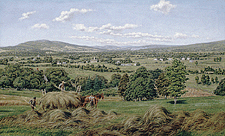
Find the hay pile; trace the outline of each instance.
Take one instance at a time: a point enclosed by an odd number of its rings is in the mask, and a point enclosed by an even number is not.
[[[83,97],[75,92],[50,92],[45,95],[45,96],[40,99],[40,107],[43,109],[59,109],[68,108],[66,109],[72,108],[76,108],[82,105],[82,101]]]
[[[214,115],[210,115],[204,112],[205,111],[198,110],[194,111],[191,113],[183,111],[178,112],[171,114],[173,113],[168,112],[165,108],[160,106],[155,105],[150,107],[142,117],[138,116],[134,116],[127,119],[123,121],[119,127],[113,127],[117,129],[121,134],[128,135],[160,135],[158,136],[165,135],[172,136],[177,134],[178,132],[183,131],[189,132],[190,131],[200,131],[211,130],[217,132],[221,131],[225,129],[225,114],[224,112],[218,113]],[[111,129],[111,130],[115,130],[115,129]]]
[[[178,111],[180,112],[171,113],[163,107],[155,105],[149,107],[149,108],[143,116],[133,116],[126,119],[119,123],[115,123],[110,125],[108,124],[111,119],[118,117],[117,113],[112,111],[107,113],[98,109],[86,109],[82,107],[73,110],[69,109],[56,109],[44,111],[29,111],[21,115],[17,116],[7,117],[0,120],[0,125],[26,125],[30,127],[38,127],[62,129],[78,129],[80,130],[77,136],[96,135],[102,136],[111,135],[117,136],[128,135],[152,135],[159,136],[163,135],[172,136],[184,131],[186,132],[195,131],[206,131],[211,130],[216,133],[225,129],[225,112],[221,112],[216,114],[211,115],[204,112],[205,111],[197,110],[192,112]],[[103,126],[101,127],[95,127],[93,126]]]
[[[0,120],[0,124],[3,125],[8,125],[15,126],[22,125],[31,127],[48,128],[53,129],[51,128],[55,128],[66,129],[64,128],[71,129],[82,129],[92,127],[99,124],[103,125],[107,123],[110,119],[115,117],[117,115],[110,115],[107,113],[103,111],[97,109],[89,108],[91,109],[86,109],[82,107],[73,110],[63,109],[56,109],[44,111],[28,111],[21,115],[9,117],[6,117]]]

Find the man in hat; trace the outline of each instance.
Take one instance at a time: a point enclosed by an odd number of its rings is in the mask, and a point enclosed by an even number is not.
[[[34,110],[35,107],[36,109],[36,97],[34,97],[34,98],[29,101],[29,102],[31,105],[32,110]]]
[[[66,81],[65,83],[63,80],[61,84],[59,84],[59,88],[60,88],[62,92],[65,91],[65,85]]]

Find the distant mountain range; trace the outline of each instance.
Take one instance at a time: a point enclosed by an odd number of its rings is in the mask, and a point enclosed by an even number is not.
[[[64,52],[62,53],[68,52],[72,53],[73,52],[94,52],[113,51],[117,51],[128,50],[135,51],[133,50],[152,51],[152,50],[156,51],[179,52],[185,52],[206,51],[225,51],[225,40],[207,43],[203,43],[188,45],[181,46],[167,45],[156,45],[136,46],[116,46],[112,45],[102,46],[83,46],[57,41],[42,40],[39,40],[35,41],[29,41],[15,46],[3,47],[0,48],[0,53],[3,52],[32,52]]]

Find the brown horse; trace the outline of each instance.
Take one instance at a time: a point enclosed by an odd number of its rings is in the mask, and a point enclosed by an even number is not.
[[[83,107],[86,107],[86,104],[89,103],[90,103],[93,108],[94,104],[97,109],[98,100],[100,99],[104,99],[104,94],[103,93],[101,94],[97,93],[99,94],[86,96],[84,98]]]

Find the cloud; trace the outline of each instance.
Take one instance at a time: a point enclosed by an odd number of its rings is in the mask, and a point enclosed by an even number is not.
[[[191,37],[194,38],[200,38],[200,36],[198,35],[193,34]]]
[[[80,31],[86,31],[87,28],[83,25],[85,24],[74,24],[73,29]]]
[[[174,38],[185,39],[189,37],[185,34],[176,32],[174,36]]]
[[[37,24],[39,23],[36,24],[30,28],[34,29],[49,29],[49,26],[45,24]]]
[[[119,30],[130,29],[138,27],[138,25],[132,24],[126,24],[123,26],[111,26],[108,28],[104,28],[106,29],[115,30]]]
[[[158,11],[163,13],[164,14],[168,14],[171,10],[172,9],[176,7],[176,5],[174,5],[170,4],[170,1],[160,0],[160,1],[157,5],[153,5],[149,8],[155,11]]]
[[[100,27],[85,27],[84,24],[73,24],[73,29],[80,31],[92,32],[102,30],[109,30],[107,31],[99,32],[102,34],[106,34],[108,31],[108,33],[114,30],[119,31],[117,30],[122,30],[135,28],[139,26],[138,25],[132,24],[126,24],[123,26],[113,26],[109,23],[105,25],[103,25]]]
[[[33,11],[29,12],[23,13],[21,18],[18,19],[21,20],[28,19],[30,15],[34,14],[35,12],[36,14],[36,11]]]
[[[193,35],[190,36],[190,35],[185,34],[177,32],[176,32],[174,36],[175,39],[181,39],[194,38],[200,38],[200,36],[198,35],[193,34]]]
[[[126,45],[147,45],[152,44],[152,42],[147,40],[143,40],[131,41],[125,41],[123,42],[117,41],[113,39],[108,39],[98,38],[91,36],[70,36],[70,38],[77,39],[84,39],[82,40],[97,42],[103,45],[123,45],[121,46]]]
[[[83,9],[79,10],[79,9],[72,8],[68,11],[62,11],[60,16],[55,18],[55,19],[52,20],[55,21],[62,22],[69,21],[72,17],[73,19],[74,14],[76,13],[85,14],[85,13],[93,11],[92,9]]]

